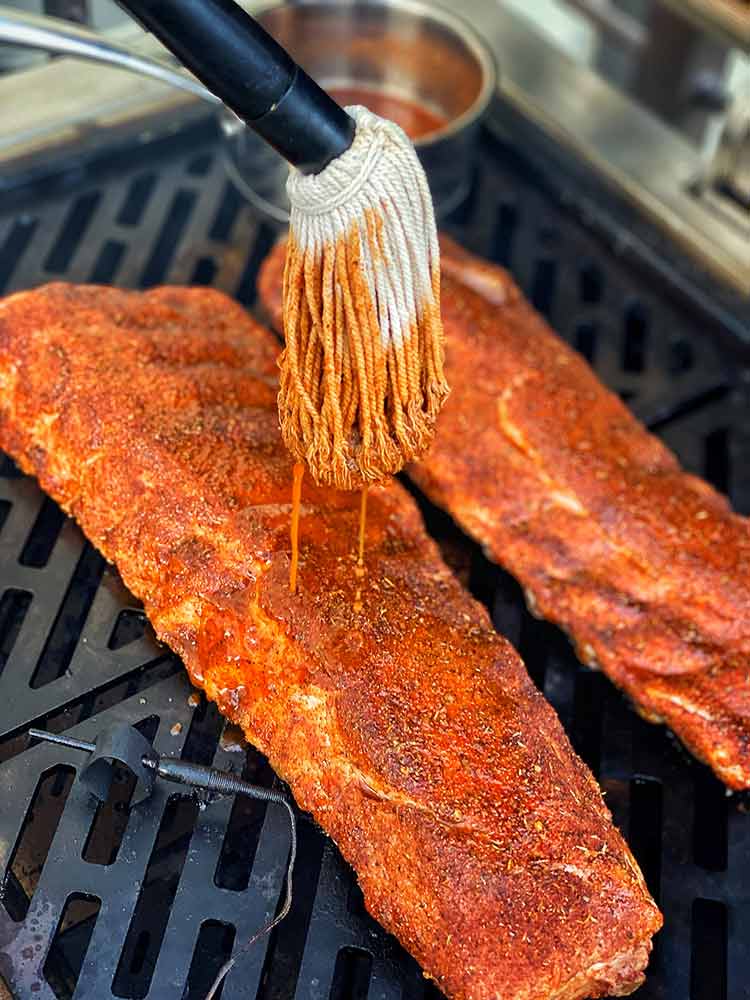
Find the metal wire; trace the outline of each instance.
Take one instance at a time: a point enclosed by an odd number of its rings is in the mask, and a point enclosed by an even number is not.
[[[291,837],[289,858],[286,876],[286,893],[284,902],[279,912],[248,940],[237,953],[230,958],[220,969],[205,999],[214,1000],[222,983],[235,964],[238,957],[246,952],[260,939],[273,930],[290,912],[293,899],[293,874],[297,851],[296,819],[291,805],[288,799],[279,793],[253,785],[230,775],[214,772],[217,776],[217,781],[212,783],[211,790],[242,794],[267,802],[284,806],[289,816]]]
[[[295,815],[288,799],[281,793],[252,784],[232,774],[203,765],[168,757],[144,757],[142,763],[147,767],[154,769],[162,779],[219,794],[241,794],[264,802],[283,806],[286,810],[290,821],[290,849],[286,877],[286,892],[284,902],[279,912],[248,940],[238,952],[221,967],[207,995],[206,1000],[213,1000],[221,984],[235,964],[237,957],[245,952],[261,938],[272,931],[289,913],[293,902],[293,875],[297,852],[297,836]],[[91,752],[95,751],[95,744],[75,739],[64,734],[55,734],[33,729],[29,731],[30,736],[49,742]]]

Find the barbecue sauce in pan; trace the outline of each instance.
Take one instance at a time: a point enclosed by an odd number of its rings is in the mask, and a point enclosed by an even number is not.
[[[448,120],[445,116],[438,114],[411,100],[365,87],[331,87],[329,93],[342,105],[363,105],[382,117],[392,120],[402,128],[413,141],[446,126]],[[292,492],[291,537],[291,555],[289,589],[291,593],[296,593],[299,561],[299,523],[302,481],[304,473],[304,464],[299,462],[294,464]],[[361,585],[365,573],[364,560],[367,501],[367,486],[361,491],[357,559],[355,570],[357,584],[353,611],[358,612],[362,610]]]
[[[363,105],[373,112],[398,124],[412,140],[418,139],[445,126],[448,121],[447,117],[433,111],[416,102],[403,97],[390,94],[374,88],[360,87],[343,87],[333,86],[329,91],[332,97],[342,105]]]

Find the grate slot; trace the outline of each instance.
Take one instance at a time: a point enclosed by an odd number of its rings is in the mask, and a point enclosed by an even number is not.
[[[519,223],[518,209],[514,203],[504,202],[499,206],[492,244],[492,258],[504,267],[509,267],[512,262],[515,236]]]
[[[581,303],[592,305],[597,304],[602,301],[604,290],[604,276],[600,267],[590,262],[583,265],[579,272],[579,296]]]
[[[204,1000],[222,966],[231,956],[236,933],[235,928],[228,924],[209,919],[201,924],[188,976],[185,1000]],[[225,984],[223,981],[215,995],[215,1000],[219,1000],[223,993]]]
[[[90,275],[90,281],[95,284],[107,284],[113,281],[125,254],[126,246],[122,241],[109,240],[104,243]]]
[[[658,780],[645,777],[635,777],[630,784],[630,817],[628,839],[630,847],[640,866],[649,889],[658,905],[660,897],[662,834],[662,786]]]
[[[86,543],[57,616],[30,682],[31,688],[40,688],[62,677],[68,668],[73,657],[80,634],[94,599],[105,568],[105,560],[90,544]]]
[[[693,901],[691,934],[692,940],[690,977],[690,1000],[727,1000],[727,908],[721,901],[699,898]]]
[[[595,362],[598,333],[598,328],[596,322],[586,321],[582,321],[576,325],[575,331],[574,346],[591,365]]]
[[[200,257],[196,263],[190,280],[190,284],[194,285],[213,286],[217,271],[217,266],[214,260],[209,257]]]
[[[372,955],[364,950],[353,947],[345,947],[339,951],[336,960],[332,985],[330,993],[330,1000],[366,1000],[369,988],[372,969]]]
[[[116,222],[121,225],[133,227],[139,224],[147,207],[157,182],[157,175],[153,173],[148,173],[137,177],[131,182],[121,208],[116,218]]]
[[[210,172],[213,161],[213,156],[209,153],[201,153],[189,160],[185,171],[190,175],[196,177],[204,177]]]
[[[720,427],[706,434],[705,443],[704,476],[717,490],[726,495],[729,491],[730,481],[730,451],[729,430],[725,427]]]
[[[74,893],[68,897],[43,967],[45,978],[58,1000],[72,1000],[102,902],[97,897],[80,893]]]
[[[313,907],[325,842],[322,834],[308,822],[298,824],[298,861],[295,867],[294,880],[294,891],[295,905],[286,919],[272,931],[267,950],[261,976],[261,985],[255,1000],[285,1000],[294,996]]]
[[[216,214],[208,233],[210,239],[219,242],[226,242],[230,240],[235,222],[239,213],[245,202],[241,195],[231,182],[227,182]]]
[[[52,273],[62,273],[66,271],[74,255],[85,235],[101,198],[101,192],[95,191],[81,196],[75,200],[62,226],[61,230],[44,263],[45,271]]]
[[[193,712],[188,733],[182,751],[182,756],[185,760],[206,765],[211,764],[218,745],[223,724],[223,720],[215,703],[209,702],[202,698],[200,702]]]
[[[0,247],[0,293],[4,292],[13,275],[17,265],[33,238],[38,227],[38,220],[22,216],[13,223],[8,234]]]
[[[119,613],[108,642],[108,649],[117,650],[143,637],[149,627],[145,613],[141,610],[125,609]]]
[[[195,799],[175,794],[169,798],[146,871],[143,884],[129,928],[112,987],[115,996],[126,998],[142,998],[147,995],[188,850],[198,814],[198,805]]]
[[[14,878],[16,891],[7,899],[4,892],[0,892],[0,896],[13,921],[22,921],[27,913],[61,818],[76,773],[72,767],[60,764],[47,769],[40,776],[28,808],[8,865],[8,871]],[[10,911],[11,899],[14,909]]]
[[[38,514],[32,526],[19,558],[20,565],[38,568],[43,568],[49,560],[65,520],[65,514],[51,498],[45,495]]]
[[[707,871],[720,872],[726,870],[728,861],[728,801],[724,788],[706,767],[695,768],[694,789],[693,856],[696,864]]]
[[[248,256],[246,264],[241,276],[235,297],[248,308],[256,302],[256,280],[261,263],[273,246],[276,237],[274,232],[268,225],[261,225],[258,229],[253,248]]]
[[[676,376],[688,372],[693,368],[695,361],[695,354],[693,346],[689,340],[685,338],[677,338],[671,340],[669,346],[669,360],[667,369],[670,375]]]
[[[22,474],[10,457],[3,453],[0,462],[0,478],[5,478],[10,479],[21,478]],[[3,515],[3,524],[7,513],[7,509]],[[7,504],[7,501],[3,501],[3,505]]]
[[[20,633],[26,615],[33,599],[33,595],[27,591],[10,588],[4,592],[0,601],[0,676],[1,676]]]
[[[540,313],[549,318],[553,305],[557,288],[558,268],[557,260],[553,258],[542,258],[536,261],[531,283],[530,300]]]
[[[248,887],[251,873],[267,809],[267,804],[245,796],[237,796],[233,804],[213,881],[217,887],[233,891],[243,891]],[[268,763],[251,750],[247,756],[242,775],[245,780],[269,788],[273,784],[274,774]]]
[[[159,284],[165,280],[184,231],[188,223],[197,199],[195,192],[180,189],[174,196],[161,230],[142,274],[139,284],[144,288]]]
[[[603,710],[607,681],[601,674],[585,669],[579,669],[576,676],[573,721],[570,734],[573,747],[589,767],[597,778],[600,771]]]
[[[627,306],[624,316],[624,339],[622,363],[623,370],[630,373],[641,373],[645,370],[646,360],[647,341],[650,323],[648,310],[638,301]]]

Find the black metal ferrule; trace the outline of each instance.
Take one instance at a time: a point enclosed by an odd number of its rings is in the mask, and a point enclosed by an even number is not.
[[[305,174],[316,174],[350,147],[355,134],[355,121],[299,67],[291,86],[278,104],[263,117],[246,123],[292,164]]]
[[[152,33],[228,107],[275,148],[287,160],[305,173],[316,173],[350,146],[354,133],[354,123],[350,116],[297,65],[283,48],[248,14],[233,0],[118,0],[121,6]]]

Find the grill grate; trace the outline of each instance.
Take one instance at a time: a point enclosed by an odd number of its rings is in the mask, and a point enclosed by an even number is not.
[[[217,800],[206,807],[158,787],[154,798],[130,811],[131,786],[121,775],[105,805],[97,806],[74,780],[81,756],[53,745],[28,748],[24,732],[34,723],[89,739],[106,722],[127,720],[154,735],[159,750],[236,769],[267,786],[275,780],[266,762],[252,750],[233,753],[233,735],[210,706],[189,704],[189,686],[174,657],[158,644],[132,597],[70,522],[6,461],[0,469],[0,870],[4,875],[0,923],[0,972],[18,998],[203,997],[218,966],[276,907],[289,841],[284,819],[256,804]],[[528,615],[517,583],[485,559],[444,514],[419,497],[429,526],[457,574],[491,610],[496,626],[518,646],[531,674],[558,712],[578,752],[594,770],[666,916],[642,1000],[750,1000],[750,828],[740,798],[729,799],[707,770],[689,759],[668,733],[640,721],[603,677],[580,666],[562,633]],[[746,371],[706,333],[702,319],[633,267],[618,245],[604,245],[568,207],[558,205],[503,149],[487,139],[471,198],[451,223],[457,235],[475,249],[509,266],[533,302],[691,469],[728,493],[737,509],[750,514],[750,423]],[[90,177],[79,167],[53,184],[0,217],[0,293],[58,279],[105,282],[138,288],[159,282],[213,284],[253,306],[257,271],[275,233],[257,220],[226,178],[213,135],[197,145],[192,134],[189,148],[176,136],[168,148],[134,155]],[[438,997],[411,959],[366,915],[354,877],[330,843],[303,816],[293,914],[274,933],[244,956],[225,984],[222,997],[418,1000]]]

